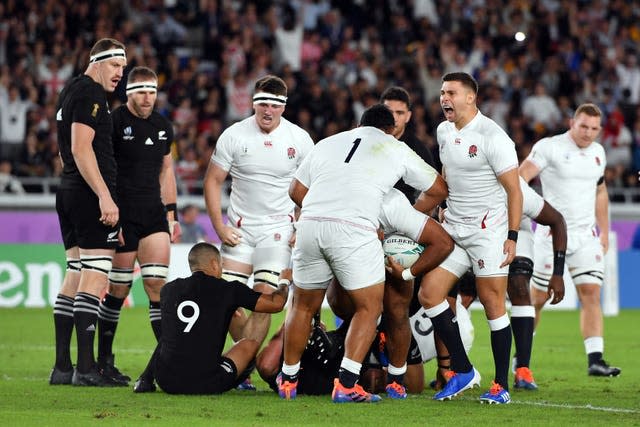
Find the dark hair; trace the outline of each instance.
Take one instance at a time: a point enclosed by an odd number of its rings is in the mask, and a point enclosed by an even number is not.
[[[408,109],[412,108],[411,107],[410,95],[404,88],[397,86],[393,86],[388,88],[384,91],[380,97],[380,102],[382,103],[386,100],[393,100],[402,102],[406,104]]]
[[[220,261],[220,253],[216,246],[210,243],[204,242],[199,242],[193,246],[190,250],[188,254],[188,262],[191,270],[194,271],[203,266],[213,257],[215,257],[219,263]]]
[[[442,78],[442,82],[451,81],[459,81],[462,85],[467,87],[473,91],[477,96],[478,90],[478,84],[474,77],[467,73],[463,72],[453,72],[445,74]]]
[[[386,105],[382,104],[375,104],[365,110],[360,120],[360,126],[371,126],[387,132],[391,130],[395,127],[395,121],[392,113]]]
[[[153,70],[147,67],[143,66],[135,66],[129,73],[127,82],[132,83],[138,81],[149,80],[153,80],[158,81],[157,74]]]
[[[273,75],[268,75],[259,79],[255,84],[254,93],[263,92],[269,93],[274,95],[287,96],[287,86],[283,79]]]
[[[90,56],[92,56],[105,51],[116,48],[125,49],[124,44],[112,38],[104,38],[97,41],[93,46],[90,52]]]

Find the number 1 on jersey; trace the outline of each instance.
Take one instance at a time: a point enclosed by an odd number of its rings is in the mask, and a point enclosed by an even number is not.
[[[361,141],[361,138],[357,138],[357,139],[353,141],[353,146],[349,153],[344,162],[346,163],[350,163],[349,162],[357,149]]]

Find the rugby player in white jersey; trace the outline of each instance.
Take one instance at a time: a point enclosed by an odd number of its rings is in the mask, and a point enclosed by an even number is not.
[[[480,397],[481,402],[496,403],[509,403],[508,380],[511,340],[511,328],[505,305],[508,267],[515,255],[517,237],[522,213],[522,196],[518,176],[518,162],[514,143],[498,125],[479,111],[476,104],[478,86],[474,78],[466,73],[457,72],[444,75],[440,99],[446,120],[438,126],[437,135],[444,175],[449,191],[443,225],[457,244],[454,250],[441,265],[425,275],[421,284],[419,298],[434,326],[436,332],[450,352],[452,369],[448,374],[448,382],[442,390],[434,395],[435,400],[450,399],[463,391],[480,384],[480,376],[468,359],[461,340],[454,314],[446,300],[447,294],[457,281],[469,268],[473,268],[479,298],[484,307],[491,332],[491,342],[495,366],[495,377],[490,389]]]
[[[218,140],[204,179],[204,194],[208,213],[214,228],[221,241],[221,253],[224,279],[241,281],[245,284],[253,273],[255,291],[270,292],[276,289],[279,272],[289,267],[295,219],[295,206],[287,194],[294,172],[313,147],[313,141],[306,131],[282,117],[287,99],[287,86],[283,80],[273,75],[268,75],[256,81],[253,99],[254,115],[232,125],[224,131]],[[227,211],[228,223],[224,224],[221,206],[221,195],[223,184],[229,174],[233,182]],[[233,318],[230,329],[233,340],[239,340],[246,319],[242,312]],[[253,313],[252,316],[263,316],[265,322],[270,322],[270,314]]]
[[[406,269],[391,257],[387,257],[387,274],[384,288],[383,311],[385,338],[388,361],[385,390],[388,397],[395,399],[405,399],[407,395],[404,377],[408,367],[407,359],[411,343],[412,332],[409,320],[409,311],[414,292],[414,279],[437,266],[450,254],[454,246],[453,240],[436,220],[413,208],[405,194],[394,188],[384,196],[381,212],[379,216],[380,225],[386,236],[399,233],[423,245],[425,249],[413,265]],[[334,313],[343,319],[351,319],[355,310],[346,291],[334,281],[327,290],[327,299]],[[429,335],[432,343],[434,335]],[[422,194],[429,194],[431,189]]]
[[[414,316],[409,320],[409,307],[414,295],[413,279],[405,280],[402,275],[405,267],[390,258],[384,291],[383,318],[378,328],[384,327],[385,339],[385,356],[388,361],[386,381],[378,383],[391,399],[405,399],[408,392],[420,393],[424,387],[423,363],[436,357],[432,324],[423,313],[422,307],[416,307]],[[406,273],[417,276],[434,267],[444,260],[453,249],[453,241],[439,223],[413,208],[406,196],[399,190],[393,188],[384,197],[379,221],[386,235],[400,233],[423,245],[425,249]],[[335,362],[328,363],[325,358],[334,353],[329,348],[308,344],[305,349],[305,356],[313,354],[311,358],[302,356],[301,367],[297,393],[323,393],[318,389],[309,389],[308,383],[317,384],[317,381],[309,381],[308,375],[324,378],[323,383],[331,380],[331,388],[343,355],[335,353]],[[279,363],[282,350],[283,335],[280,330],[261,353],[256,367],[267,383],[276,376],[280,367]],[[349,323],[355,311],[346,290],[334,280],[328,288],[326,294],[329,305],[335,314]],[[468,343],[472,342],[473,328],[469,316],[463,324],[459,317],[461,332]],[[380,369],[371,369],[377,379],[385,375]],[[316,372],[335,366],[335,373]],[[374,341],[375,356],[370,352],[369,357],[378,357],[379,349]],[[360,381],[364,388],[371,392],[365,382],[367,378],[363,377]],[[438,185],[434,185],[426,192],[439,191]],[[405,387],[404,376],[407,372],[408,382]],[[407,356],[411,345],[411,359]],[[323,361],[317,364],[310,362]]]
[[[311,318],[320,309],[327,287],[335,277],[351,298],[355,311],[345,342],[345,352],[332,395],[333,402],[373,402],[381,400],[379,396],[366,393],[357,382],[362,362],[375,336],[376,320],[381,313],[384,292],[385,270],[382,246],[377,234],[378,220],[383,197],[400,178],[420,191],[435,189],[428,198],[435,207],[446,195],[446,185],[438,173],[403,143],[390,136],[394,126],[393,114],[386,106],[378,104],[367,109],[362,116],[360,127],[334,135],[318,143],[300,166],[290,187],[290,196],[301,209],[295,245],[292,256],[294,287],[293,305],[286,320],[284,362],[278,379],[279,393],[283,399],[295,398],[300,359],[311,330]]]
[[[548,203],[527,184],[521,177],[520,183],[523,196],[523,212],[516,250],[516,256],[509,267],[508,286],[508,295],[511,302],[511,324],[516,353],[514,363],[515,374],[514,385],[515,389],[534,390],[538,388],[530,368],[530,362],[534,327],[535,309],[531,302],[529,286],[533,271],[533,234],[531,226],[532,218],[538,224],[549,225],[552,235],[552,241],[554,252],[554,262],[558,267],[550,279],[548,291],[551,304],[558,304],[564,297],[564,283],[563,278],[564,260],[567,244],[567,234],[565,221],[561,214]]]
[[[622,371],[618,368],[609,366],[603,359],[604,342],[603,337],[603,317],[600,302],[600,295],[604,274],[604,256],[608,248],[608,193],[604,178],[606,162],[604,149],[596,140],[601,130],[602,113],[595,104],[582,104],[577,109],[567,132],[538,141],[519,169],[520,175],[528,182],[540,174],[543,197],[563,215],[567,224],[568,238],[566,262],[576,288],[581,308],[580,325],[588,361],[588,375],[599,376],[617,376]],[[548,298],[547,283],[555,269],[550,237],[547,227],[537,227],[535,234],[535,255],[532,294],[537,316]]]

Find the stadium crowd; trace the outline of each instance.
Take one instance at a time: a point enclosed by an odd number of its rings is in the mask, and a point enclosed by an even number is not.
[[[200,195],[202,178],[220,133],[231,123],[252,114],[251,93],[255,80],[270,72],[283,77],[290,91],[284,116],[308,131],[314,141],[355,126],[364,109],[376,102],[384,88],[397,84],[408,89],[414,101],[412,126],[417,137],[433,150],[435,146],[435,128],[442,119],[439,97],[442,74],[454,70],[470,72],[481,86],[480,110],[503,127],[517,144],[518,157],[523,160],[537,139],[565,130],[576,106],[589,100],[597,103],[604,113],[601,140],[608,154],[607,182],[611,187],[636,187],[640,158],[640,6],[620,0],[571,1],[549,0],[526,2],[515,0],[449,1],[431,0],[398,1],[377,0],[345,2],[324,0],[270,1],[111,0],[102,2],[59,0],[8,1],[0,3],[0,157],[11,161],[14,175],[25,177],[55,177],[61,175],[56,137],[55,101],[68,78],[83,72],[92,42],[102,37],[115,37],[127,46],[129,68],[142,64],[159,72],[157,110],[175,124],[175,143],[172,149],[176,172],[183,191]],[[122,83],[110,101],[113,109],[126,99]],[[40,187],[26,185],[26,191],[39,191]]]

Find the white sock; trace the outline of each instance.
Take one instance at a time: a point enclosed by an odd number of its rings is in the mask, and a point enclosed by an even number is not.
[[[285,363],[283,363],[282,368],[282,373],[289,376],[293,376],[297,375],[300,369],[300,362],[296,363],[298,364],[292,365],[288,365]]]

